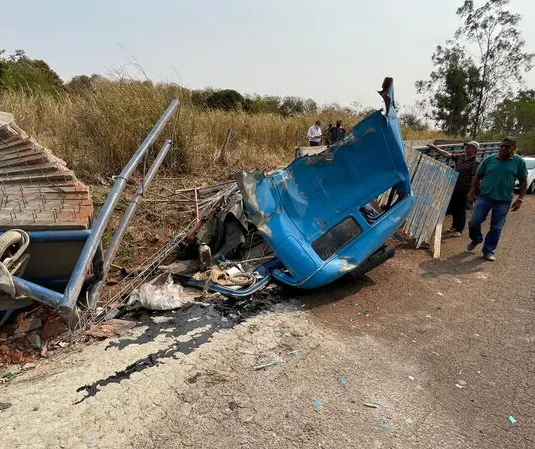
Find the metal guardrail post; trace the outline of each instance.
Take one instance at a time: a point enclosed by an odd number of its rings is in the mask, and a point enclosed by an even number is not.
[[[121,241],[133,216],[137,209],[145,191],[152,182],[164,159],[168,153],[172,144],[172,140],[167,140],[160,150],[147,173],[143,184],[138,187],[136,194],[131,201],[118,225],[105,253],[103,270],[102,275],[98,281],[90,290],[88,303],[89,307],[93,307],[98,299],[100,291],[103,285],[103,279],[107,276],[111,264],[114,259]]]
[[[128,180],[148,150],[150,146],[156,139],[163,129],[168,121],[174,113],[179,105],[178,100],[173,100],[169,106],[131,158],[118,177],[105,202],[100,213],[96,219],[90,236],[86,242],[74,269],[61,301],[58,305],[64,311],[72,311],[74,308],[84,282],[84,277],[100,243],[104,232],[114,210],[126,185]]]
[[[13,276],[13,281],[18,295],[26,297],[36,301],[53,307],[58,305],[64,299],[62,294],[42,286],[23,279],[15,276]]]

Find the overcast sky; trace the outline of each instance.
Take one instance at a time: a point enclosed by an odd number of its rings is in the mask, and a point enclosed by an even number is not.
[[[0,0],[0,47],[10,52],[21,47],[33,58],[43,59],[66,80],[77,74],[106,73],[122,66],[133,56],[151,79],[177,82],[189,88],[232,88],[244,93],[291,95],[314,98],[320,104],[333,102],[348,105],[355,101],[367,106],[380,106],[380,99],[376,92],[385,76],[394,76],[398,103],[409,106],[414,103],[414,81],[428,77],[431,68],[430,57],[436,45],[452,37],[459,21],[454,12],[463,0],[263,0],[92,0]],[[535,2],[531,0],[511,0],[512,9],[523,15],[521,28],[529,51],[535,52]],[[535,69],[527,77],[527,85],[535,89]]]

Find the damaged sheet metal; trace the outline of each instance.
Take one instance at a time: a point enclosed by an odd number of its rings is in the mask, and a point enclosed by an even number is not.
[[[281,282],[301,288],[315,288],[329,283],[366,262],[402,224],[409,213],[413,202],[408,171],[395,107],[392,79],[386,78],[380,93],[386,102],[386,114],[378,110],[357,124],[343,141],[319,153],[297,159],[284,169],[277,170],[269,175],[261,171],[250,173],[240,172],[237,176],[247,215],[264,237],[284,266],[271,272]],[[391,188],[393,192],[386,211],[380,212],[374,220],[367,220],[362,210],[369,203]]]

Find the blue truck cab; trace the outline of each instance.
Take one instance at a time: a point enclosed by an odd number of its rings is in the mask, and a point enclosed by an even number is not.
[[[380,93],[385,101],[385,111],[374,112],[355,125],[343,140],[318,154],[298,158],[285,168],[267,174],[262,171],[238,173],[238,182],[243,198],[247,215],[279,258],[282,267],[272,270],[273,277],[286,284],[301,288],[316,288],[327,284],[366,263],[400,227],[410,212],[413,203],[409,173],[405,159],[402,138],[395,108],[392,78],[386,78]],[[389,198],[384,210],[372,209],[369,204],[381,196]]]

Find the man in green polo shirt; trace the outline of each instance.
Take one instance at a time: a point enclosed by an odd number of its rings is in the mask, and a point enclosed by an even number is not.
[[[470,252],[483,242],[483,236],[481,230],[481,224],[486,220],[488,213],[492,210],[490,228],[485,238],[483,249],[483,256],[490,261],[495,261],[494,251],[497,246],[504,223],[509,210],[516,211],[521,207],[527,188],[527,169],[524,159],[514,153],[516,146],[516,140],[512,138],[506,138],[501,142],[498,154],[489,155],[479,166],[468,196],[469,201],[473,203],[476,199],[476,194],[479,188],[479,193],[469,225],[469,234],[471,241],[466,248]],[[514,195],[515,181],[519,179],[519,194],[517,199],[511,204]]]

